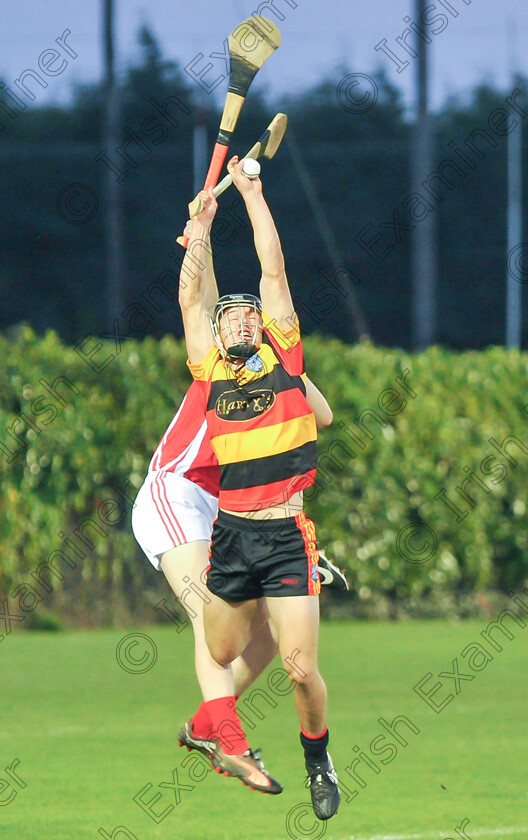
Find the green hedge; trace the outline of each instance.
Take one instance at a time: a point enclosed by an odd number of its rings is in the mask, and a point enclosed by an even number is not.
[[[365,345],[350,346],[316,335],[305,340],[306,366],[310,376],[325,393],[334,411],[334,424],[322,432],[319,447],[317,484],[307,492],[307,512],[316,520],[320,543],[348,572],[354,590],[345,607],[357,613],[388,615],[422,611],[427,603],[438,613],[469,598],[485,607],[485,592],[519,592],[528,582],[527,560],[528,396],[525,391],[528,355],[494,346],[486,351],[457,354],[435,347],[419,355]],[[131,618],[161,619],[155,606],[168,590],[138,548],[130,530],[130,500],[143,480],[151,454],[189,383],[183,344],[167,337],[162,340],[124,341],[118,356],[113,342],[104,342],[89,365],[74,348],[64,346],[53,332],[38,339],[28,327],[1,339],[0,457],[2,490],[0,505],[0,590],[25,614],[57,608],[63,618],[94,624]],[[62,581],[36,569],[54,553],[55,565],[64,572]],[[465,488],[472,501],[460,497],[469,470],[473,478]],[[515,435],[503,454],[493,447]],[[83,349],[88,355],[99,340],[89,339]],[[437,495],[444,489],[456,513]],[[66,551],[66,537],[78,550]],[[90,546],[73,532],[79,528]],[[55,383],[57,398],[46,390]]]

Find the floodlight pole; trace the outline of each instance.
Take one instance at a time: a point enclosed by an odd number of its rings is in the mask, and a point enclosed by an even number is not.
[[[124,303],[125,269],[122,224],[122,215],[120,187],[113,172],[106,167],[103,184],[104,196],[104,217],[106,284],[107,291],[106,300],[107,315],[111,322],[123,311]],[[120,144],[118,135],[120,114],[119,87],[115,72],[114,21],[114,0],[103,0],[103,44],[105,73],[104,80],[104,106],[102,139],[104,149],[113,150]]]
[[[508,160],[507,165],[507,263],[511,252],[522,243],[522,121],[516,118],[517,124],[508,134],[507,149]],[[515,277],[511,267],[507,264],[506,315],[506,347],[521,347],[522,300],[522,285]],[[520,79],[514,75],[514,87],[521,88]]]
[[[412,337],[413,345],[416,350],[423,350],[434,342],[436,329],[436,258],[434,213],[430,211],[427,216],[416,223],[415,229],[411,234],[412,324]],[[428,50],[431,39],[426,35],[427,40],[419,35],[414,39],[417,73],[416,79],[417,89],[417,102],[411,165],[412,192],[420,194],[422,189],[422,182],[433,170],[433,140],[431,118],[428,112]],[[422,21],[426,5],[426,0],[415,0],[415,20]]]

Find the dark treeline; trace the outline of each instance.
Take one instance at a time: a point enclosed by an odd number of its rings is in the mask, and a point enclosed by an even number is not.
[[[182,334],[175,286],[181,249],[173,243],[186,221],[186,204],[192,197],[192,139],[198,89],[178,66],[164,59],[147,28],[140,32],[141,59],[122,79],[122,155],[101,145],[103,98],[101,85],[76,87],[71,107],[38,107],[38,100],[15,119],[1,111],[0,149],[1,329],[26,320],[40,333],[52,327],[68,342],[111,331],[116,317],[122,332],[132,336]],[[382,73],[375,77],[379,94],[376,106],[361,114],[344,109],[336,97],[339,81],[351,71],[344,68],[315,88],[287,100],[271,101],[251,90],[232,144],[232,152],[243,154],[259,136],[277,110],[286,112],[342,253],[345,271],[355,278],[355,288],[373,342],[410,347],[410,292],[409,227],[433,212],[438,236],[438,342],[455,349],[503,343],[506,275],[506,169],[507,133],[528,122],[511,90],[499,91],[483,84],[463,100],[449,100],[435,119],[437,176],[424,172],[424,192],[410,196],[411,129],[400,93]],[[304,331],[333,334],[350,343],[356,339],[338,278],[332,282],[331,264],[285,142],[274,160],[263,165],[265,191],[281,234],[290,282]],[[249,227],[237,192],[231,188],[221,199],[215,236],[216,266],[221,293],[244,289],[257,292],[258,270]],[[106,303],[104,240],[104,180],[110,164],[114,169],[122,200],[126,261],[125,310],[112,313]],[[212,96],[206,96],[209,150],[216,135],[220,112]],[[57,210],[58,196],[72,184],[87,185],[93,192],[78,198]],[[73,223],[84,202],[94,200],[93,217],[81,224]],[[158,282],[158,287],[145,297],[149,285]]]

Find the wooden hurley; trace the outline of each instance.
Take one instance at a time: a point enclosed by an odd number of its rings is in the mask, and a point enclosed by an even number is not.
[[[268,159],[272,159],[276,153],[284,137],[287,125],[287,116],[282,113],[277,113],[265,131],[259,139],[243,157],[257,159],[264,157]],[[232,176],[228,173],[213,190],[214,195],[218,198],[232,183]],[[198,214],[203,208],[203,204],[199,195],[189,205],[189,215],[191,219]]]
[[[265,17],[254,16],[242,22],[229,37],[230,69],[229,85],[218,133],[204,185],[204,189],[216,186],[226,157],[232,135],[235,129],[249,87],[259,69],[280,45],[282,38],[277,27]],[[179,237],[177,241],[186,248],[188,243],[188,237]]]

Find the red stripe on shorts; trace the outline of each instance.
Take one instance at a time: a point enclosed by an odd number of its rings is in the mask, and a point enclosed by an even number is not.
[[[161,474],[162,478],[161,481],[162,493],[165,503],[167,512],[170,518],[172,518],[172,522],[177,532],[179,531],[181,535],[181,541],[186,544],[187,540],[183,528],[176,516],[174,510],[171,505],[168,499],[164,478],[168,474],[164,470]]]
[[[151,493],[156,509],[165,528],[171,540],[177,545],[179,545],[185,542],[185,536],[172,510],[169,502],[167,496],[161,473],[159,472],[151,486]],[[158,499],[156,500],[153,489],[154,485],[157,492]]]

